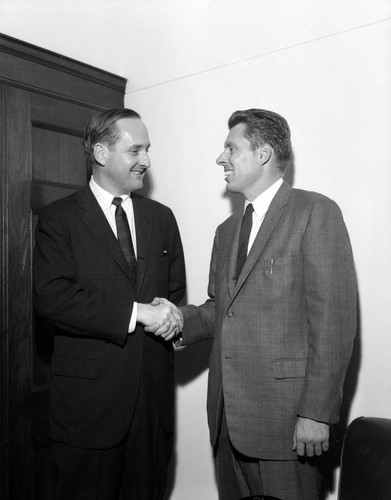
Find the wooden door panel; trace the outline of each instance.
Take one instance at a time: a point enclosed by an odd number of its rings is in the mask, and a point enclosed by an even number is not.
[[[9,441],[8,437],[10,433],[9,426],[9,363],[8,359],[9,353],[9,325],[8,294],[7,288],[8,278],[8,246],[6,240],[6,235],[3,229],[7,223],[8,201],[7,191],[5,188],[7,180],[6,169],[0,168],[0,190],[1,195],[0,202],[0,223],[1,227],[0,246],[1,257],[0,266],[0,302],[2,306],[2,313],[0,319],[0,496],[2,499],[9,490]],[[0,166],[6,164],[6,125],[5,121],[6,111],[6,86],[0,84]]]
[[[126,80],[117,76],[0,34],[0,248],[1,252],[0,267],[1,328],[0,339],[0,500],[51,500],[55,499],[54,476],[49,457],[48,434],[48,414],[49,398],[48,383],[49,363],[52,347],[52,334],[49,326],[34,314],[32,303],[32,253],[34,242],[34,230],[40,209],[48,203],[71,193],[85,185],[89,176],[82,146],[83,129],[97,110],[122,106]]]
[[[82,141],[84,129],[95,111],[70,102],[56,100],[50,97],[34,94],[31,99],[32,145],[32,169],[33,181],[43,181],[65,186],[84,186],[87,180],[87,164],[84,153]]]
[[[75,105],[70,103],[71,111],[67,110],[68,103],[61,103],[57,112],[53,113],[54,100],[39,98],[40,106],[34,108],[36,120],[32,119],[30,106],[37,96],[21,89],[7,88],[6,143],[8,179],[7,204],[13,209],[8,211],[8,222],[13,229],[9,233],[9,264],[8,269],[9,293],[11,324],[9,339],[10,368],[9,405],[12,418],[10,422],[10,446],[13,452],[10,458],[10,498],[20,499],[50,500],[54,498],[55,477],[50,463],[48,406],[49,402],[48,378],[52,343],[51,327],[35,315],[31,303],[32,284],[31,279],[32,254],[34,242],[33,234],[37,220],[37,214],[44,205],[79,189],[87,183],[87,166],[82,144],[82,132],[85,125],[81,120],[72,120],[72,128],[68,127],[70,115],[75,111]],[[67,126],[59,127],[57,123],[63,123]],[[19,480],[22,469],[23,481]],[[90,116],[90,111],[82,116]]]
[[[32,96],[31,141],[32,173],[31,191],[32,227],[35,228],[40,210],[46,204],[68,195],[86,184],[88,179],[87,165],[82,142],[83,132],[91,114],[90,110],[79,112],[80,106],[66,102],[59,103],[51,98]],[[51,500],[54,496],[55,475],[50,462],[49,435],[49,394],[48,381],[50,360],[53,342],[51,326],[41,318],[34,316],[32,370],[32,438],[34,457],[34,496],[36,500]]]
[[[87,177],[87,166],[81,137],[51,129],[42,128],[33,124],[32,129],[32,152],[33,180],[45,181],[82,186],[86,183]]]
[[[31,282],[31,249],[30,188],[28,180],[31,176],[31,164],[27,160],[30,156],[30,116],[29,109],[30,97],[28,92],[14,88],[6,88],[6,140],[7,184],[6,201],[8,209],[7,218],[10,230],[8,234],[8,275],[5,280],[8,284],[9,320],[9,411],[12,418],[9,422],[9,445],[12,450],[10,457],[10,498],[30,498],[33,473],[30,466],[32,462],[31,431],[31,353],[32,325]],[[19,479],[23,470],[23,481]]]
[[[76,100],[84,102],[91,107],[104,109],[116,105],[121,106],[123,102],[123,83],[118,76],[108,73],[98,75],[99,70],[83,65],[66,57],[60,61],[57,55],[48,51],[38,50],[35,46],[30,47],[24,43],[24,49],[29,48],[15,65],[15,52],[21,47],[15,47],[15,42],[9,37],[2,35],[1,73],[8,83],[17,82],[19,86],[28,89],[38,89],[48,95],[52,95],[55,100]],[[67,66],[65,72],[63,66]]]
[[[81,134],[85,126],[96,112],[96,108],[85,106],[71,102],[68,100],[61,100],[46,95],[38,94],[32,94],[31,99],[31,119],[34,124],[43,124],[50,127],[68,131],[72,134]]]

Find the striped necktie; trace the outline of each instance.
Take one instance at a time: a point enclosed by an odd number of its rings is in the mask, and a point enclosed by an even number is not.
[[[248,247],[249,239],[252,227],[252,214],[254,209],[252,204],[248,204],[246,208],[244,216],[243,216],[240,230],[238,251],[236,271],[236,280],[238,279],[243,266],[247,256]]]
[[[113,205],[116,206],[115,214],[115,218],[117,230],[118,241],[128,263],[131,269],[135,279],[137,275],[137,261],[135,255],[131,234],[128,221],[126,214],[121,205],[123,201],[121,197],[115,197],[112,202]]]

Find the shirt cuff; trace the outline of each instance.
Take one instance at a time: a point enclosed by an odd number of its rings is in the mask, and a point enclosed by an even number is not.
[[[131,317],[128,330],[128,333],[133,333],[136,327],[137,313],[137,309],[138,305],[137,302],[134,302],[133,304],[133,308]]]

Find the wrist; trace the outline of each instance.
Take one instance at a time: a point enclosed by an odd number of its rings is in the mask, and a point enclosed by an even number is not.
[[[136,321],[144,325],[148,324],[148,318],[149,320],[151,306],[148,304],[137,303],[137,310]]]

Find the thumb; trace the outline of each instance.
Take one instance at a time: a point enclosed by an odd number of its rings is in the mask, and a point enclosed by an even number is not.
[[[297,447],[296,434],[296,432],[294,432],[293,441],[292,451],[296,451]]]
[[[155,297],[151,303],[152,306],[155,306],[160,305],[161,302],[160,299],[161,298]]]

